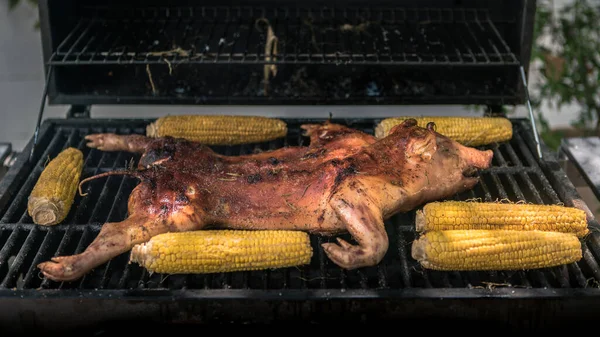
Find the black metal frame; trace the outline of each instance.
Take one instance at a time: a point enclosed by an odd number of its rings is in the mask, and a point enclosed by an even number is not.
[[[117,290],[136,286],[130,281],[129,266],[117,278],[108,282],[104,271],[87,280],[62,285],[48,282],[33,282],[35,265],[48,257],[47,249],[56,249],[56,254],[80,252],[97,233],[104,221],[118,221],[126,216],[125,201],[128,191],[136,185],[135,179],[107,180],[87,185],[89,195],[85,198],[76,197],[73,210],[62,224],[48,228],[34,225],[26,210],[26,199],[43,167],[46,157],[52,157],[65,146],[75,146],[82,149],[86,157],[84,176],[125,167],[129,155],[122,153],[104,153],[86,149],[82,132],[133,132],[142,133],[148,120],[122,120],[73,119],[45,121],[40,131],[40,143],[32,161],[27,161],[26,152],[21,154],[0,184],[0,241],[5,246],[0,251],[0,276],[4,274],[0,288],[11,288],[17,285],[17,292],[40,286],[42,290],[98,287]],[[466,199],[479,197],[484,200],[505,199],[538,203],[561,203],[586,209],[590,215],[590,227],[595,231],[600,227],[562,171],[554,156],[545,149],[544,160],[537,158],[529,124],[524,120],[516,120],[512,144],[493,147],[494,153],[493,167],[483,173],[481,182],[476,188],[455,198]],[[185,288],[204,287],[215,289],[223,286],[218,284],[229,284],[230,295],[241,289],[237,296],[246,296],[249,288],[268,289],[272,286],[279,291],[305,289],[304,296],[320,296],[318,289],[344,289],[349,299],[355,286],[361,290],[355,293],[363,297],[378,297],[372,289],[398,288],[400,297],[408,297],[414,287],[453,288],[478,283],[482,277],[473,275],[449,275],[429,279],[411,274],[407,253],[401,249],[399,257],[400,270],[377,269],[354,275],[338,275],[340,284],[317,277],[316,281],[290,281],[291,276],[286,274],[274,280],[274,286],[259,285],[267,280],[232,279],[228,280],[188,280],[171,277],[167,282],[141,274],[136,274],[141,282],[153,282],[155,286],[145,285],[144,288],[179,287],[189,283]],[[542,275],[518,276],[513,282],[523,282],[530,287],[586,288],[590,275],[600,281],[600,269],[593,254],[600,256],[600,244],[594,232],[587,240],[591,247],[584,246],[585,271],[574,265],[569,266],[574,270],[555,270],[548,280]],[[414,233],[411,215],[390,219],[389,225],[395,228],[389,237],[399,236],[398,247],[403,247]],[[309,275],[324,277],[324,272],[337,274],[339,270],[326,267],[324,255],[320,247],[321,238],[315,237],[314,243],[319,266],[310,266],[309,273],[316,267],[317,274],[295,275],[301,280]],[[315,122],[319,120],[287,119],[291,134],[286,139],[301,141],[298,125],[304,122]],[[345,121],[368,132],[378,120],[353,119]],[[216,149],[228,155],[238,151],[251,151],[254,145],[243,148],[222,147]],[[35,241],[42,246],[35,256],[31,255],[29,248]],[[512,279],[514,275],[495,276],[486,275],[491,280]],[[64,238],[58,247],[49,248],[53,238]],[[8,265],[1,266],[10,254],[19,257]],[[275,148],[286,143],[261,144],[261,148]],[[397,273],[398,280],[389,279],[386,273]],[[24,279],[20,284],[17,278],[18,273],[24,273]],[[110,269],[122,268],[123,259]],[[465,296],[470,297],[470,289],[465,289]],[[552,289],[554,293],[560,294],[561,289]],[[545,296],[537,291],[534,296]],[[33,145],[31,141],[26,151]],[[461,293],[453,289],[451,293]]]
[[[367,7],[360,1],[327,4],[306,2],[310,11],[314,9],[315,25],[322,18],[334,18],[341,24],[356,21],[357,16],[365,16],[399,27],[401,34],[414,34],[418,40],[423,33],[412,32],[406,24],[425,19],[433,25],[444,22],[464,21],[465,33],[452,37],[442,34],[450,45],[448,50],[427,60],[422,50],[411,56],[410,49],[422,47],[392,40],[396,37],[393,33],[375,34],[389,36],[390,42],[386,39],[368,38],[369,31],[357,35],[380,45],[379,51],[357,43],[356,39],[340,40],[338,46],[323,43],[321,52],[311,53],[309,42],[303,53],[292,44],[288,47],[285,42],[289,22],[297,19],[301,9],[267,1],[246,3],[246,7],[234,4],[229,7],[211,7],[215,1],[196,2],[180,0],[166,7],[159,2],[148,2],[126,21],[133,26],[147,22],[147,27],[164,27],[169,21],[180,30],[187,21],[192,30],[188,35],[208,24],[197,25],[199,15],[209,18],[218,12],[230,21],[218,28],[224,36],[231,35],[230,25],[238,25],[251,16],[263,12],[276,19],[274,26],[282,36],[278,57],[268,61],[264,60],[264,36],[258,33],[235,37],[257,46],[252,54],[245,49],[234,52],[235,43],[231,46],[215,37],[211,40],[212,28],[204,43],[212,52],[198,51],[191,38],[183,38],[184,54],[177,52],[162,53],[167,46],[140,46],[118,51],[113,57],[108,56],[87,58],[77,52],[90,50],[89,44],[100,40],[94,27],[117,20],[123,13],[113,10],[119,3],[90,1],[85,2],[103,6],[98,11],[111,13],[103,19],[87,20],[89,14],[72,4],[65,11],[79,18],[79,28],[58,28],[59,23],[53,23],[51,0],[40,1],[40,15],[45,66],[56,68],[49,82],[48,96],[50,104],[73,104],[80,105],[103,104],[336,104],[475,104],[495,105],[519,104],[524,102],[523,87],[519,80],[518,67],[528,68],[535,1],[515,0],[507,2],[505,8],[498,4],[493,5],[493,13],[478,8],[482,2],[445,0],[418,2],[408,0],[401,3],[384,1],[369,2]],[[389,89],[390,84],[378,83],[381,93],[374,95],[363,92],[356,93],[352,87],[343,89],[351,95],[328,94],[329,86],[321,94],[307,93],[292,96],[279,84],[288,82],[302,66],[314,67],[321,66],[315,73],[325,72],[326,77],[344,76],[344,70],[353,67],[371,67],[385,73],[408,71],[389,76],[390,81],[423,77],[416,70],[432,73],[431,78],[423,81],[439,82],[436,87],[421,89],[419,83],[400,83],[400,91]],[[272,80],[275,94],[254,93],[262,77],[247,79],[247,87],[240,88],[237,82],[212,83],[216,92],[209,94],[212,85],[194,87],[190,94],[163,73],[172,65],[202,67],[208,71],[216,66],[226,66],[204,76],[212,79],[237,78],[240,74],[221,75],[231,69],[242,69],[249,76],[261,73],[264,64],[278,64],[280,75]],[[65,89],[65,83],[85,80],[76,76],[81,73],[100,79],[96,92],[89,84],[80,91],[71,92]],[[509,40],[504,41],[489,16],[500,17],[503,12],[513,13],[516,19],[507,23]],[[456,90],[451,79],[442,79],[438,70],[454,72],[454,82],[474,77],[479,67],[482,74],[494,69],[500,72],[490,72],[488,79],[478,78],[476,82],[459,84]],[[151,67],[153,75],[163,80],[158,91],[139,91],[148,85],[148,78],[137,78],[145,73]],[[121,75],[119,88],[138,88],[131,91],[117,91],[104,74],[118,71]],[[366,69],[348,76],[364,76],[374,70]],[[118,39],[127,39],[126,34],[118,37],[107,52],[111,54]],[[494,85],[488,94],[476,91]],[[184,75],[177,83],[192,83]],[[459,74],[470,69],[475,73],[467,76]],[[327,46],[332,47],[331,54],[324,53]],[[435,9],[437,3],[447,7]],[[180,71],[188,74],[192,67]],[[366,83],[352,84],[361,87],[370,83]],[[462,91],[462,85],[473,89]],[[411,93],[412,85],[419,94]],[[219,48],[231,48],[224,53]],[[495,83],[501,77],[505,83]],[[473,41],[466,44],[469,35]]]
[[[124,15],[124,19],[113,18],[83,17],[52,54],[48,64],[56,66],[79,65],[140,64],[213,64],[217,63],[236,64],[326,64],[394,65],[402,67],[425,66],[453,67],[466,66],[519,65],[517,59],[501,36],[491,20],[488,11],[479,9],[438,9],[367,8],[272,9],[268,8],[240,7],[207,8],[203,7],[175,8],[141,8]],[[258,23],[252,24],[256,17],[266,17],[275,18],[273,25],[279,39],[279,50],[273,60],[265,60],[265,41],[253,35],[263,35],[266,27],[257,28]],[[428,29],[462,29],[458,34],[437,33],[436,38],[427,49],[440,49],[429,53],[417,53],[418,46],[427,42],[425,32],[414,32],[407,25],[426,21]],[[176,49],[158,43],[161,36],[159,31],[176,31],[186,27]],[[137,48],[127,48],[131,33],[146,32],[149,38],[156,37],[155,46],[142,45]],[[288,36],[313,28],[314,34],[314,43],[303,47],[297,39],[293,45],[287,45]],[[368,25],[361,26],[363,20],[373,26],[377,35],[367,34]],[[403,43],[404,39],[422,39],[417,44]],[[315,19],[309,24],[302,21],[307,16]],[[380,47],[366,43],[369,37]],[[216,21],[219,14],[224,16],[224,21]],[[244,46],[236,45],[237,41],[246,42]],[[456,24],[457,28],[443,25]],[[445,50],[447,46],[455,52]]]
[[[88,215],[71,214],[65,222],[49,229],[33,225],[22,208],[22,203],[40,171],[45,157],[60,149],[62,142],[73,144],[78,129],[118,131],[123,128],[140,132],[150,119],[70,119],[66,120],[45,120],[40,131],[40,143],[33,162],[28,162],[26,154],[34,143],[32,139],[0,184],[0,241],[4,243],[0,251],[0,299],[18,310],[0,309],[0,324],[10,329],[26,329],[30,319],[38,323],[30,329],[64,329],[76,326],[121,319],[155,320],[159,322],[257,322],[282,321],[301,322],[306,319],[315,322],[339,322],[347,319],[373,321],[427,319],[434,321],[453,317],[478,323],[489,320],[493,324],[523,327],[523,320],[537,319],[529,328],[547,327],[568,320],[573,314],[579,319],[593,319],[600,306],[600,288],[592,285],[576,264],[530,275],[521,279],[531,283],[506,285],[500,272],[481,276],[467,273],[458,281],[450,279],[455,275],[426,272],[420,280],[414,280],[406,256],[398,262],[405,271],[395,280],[364,273],[350,285],[350,278],[340,279],[333,284],[326,280],[308,281],[305,288],[255,286],[239,287],[239,279],[211,278],[222,286],[215,288],[214,283],[204,283],[204,288],[197,288],[190,283],[161,285],[163,276],[142,273],[136,286],[124,281],[127,277],[125,272],[115,287],[107,280],[93,286],[85,280],[60,284],[44,280],[37,287],[35,265],[49,254],[47,240],[64,237],[54,254],[61,254],[70,250],[81,251],[101,225],[91,220],[96,212],[95,208],[87,210]],[[494,151],[494,167],[485,174],[478,191],[467,193],[467,197],[481,197],[485,200],[496,198],[513,198],[538,203],[564,202],[566,206],[578,206],[589,212],[552,153],[543,144],[544,160],[539,160],[534,154],[536,150],[528,120],[513,120],[516,126],[515,147],[491,147]],[[600,251],[599,225],[591,214],[589,225],[593,233],[585,240],[583,262],[587,266],[585,273],[600,281],[600,268],[597,263]],[[53,128],[66,126],[67,133],[56,144]],[[90,175],[106,169],[99,161],[84,172]],[[103,187],[102,183],[91,191],[92,197],[115,189]],[[125,164],[111,157],[104,163],[115,168]],[[335,121],[365,126],[365,119]],[[320,260],[320,266],[310,266],[323,273],[323,260],[317,251],[315,259]],[[411,224],[393,225],[409,234]],[[291,124],[320,121],[295,119],[286,121]],[[112,205],[108,217],[120,217]],[[11,254],[18,254],[7,266],[5,261]],[[389,265],[375,272],[390,273]],[[25,266],[26,271],[20,282],[18,275]],[[513,175],[523,175],[521,181],[514,180]],[[385,282],[399,282],[400,286],[391,286]],[[109,265],[99,273],[106,276]],[[398,239],[406,244],[407,235]],[[94,200],[100,204],[106,196]],[[76,203],[77,211],[85,205]],[[217,151],[234,151],[226,147]],[[527,178],[529,172],[535,180]]]
[[[57,125],[70,125],[75,128],[93,124],[103,129],[125,125],[138,126],[147,123],[148,119],[89,119],[89,108],[94,104],[176,103],[181,104],[312,104],[316,102],[241,97],[209,100],[198,97],[181,98],[174,96],[161,97],[116,95],[112,96],[74,95],[61,91],[57,82],[63,68],[73,67],[79,71],[108,64],[135,67],[166,64],[162,56],[145,57],[141,62],[120,58],[109,62],[84,62],[54,53],[59,45],[55,23],[50,22],[50,0],[43,0],[39,2],[43,50],[48,82],[48,102],[74,105],[67,114],[68,120],[45,120],[36,136],[39,140],[35,152],[33,138],[0,183],[0,275],[5,274],[0,285],[0,323],[7,331],[32,332],[66,329],[117,320],[136,320],[166,322],[270,322],[277,321],[335,323],[352,321],[423,322],[430,323],[449,318],[463,322],[493,322],[495,327],[506,326],[529,329],[545,328],[554,329],[560,324],[594,320],[600,307],[600,288],[589,285],[584,275],[592,275],[591,280],[600,281],[600,240],[596,234],[600,227],[579,196],[552,153],[542,143],[543,161],[536,157],[536,143],[528,120],[515,120],[521,131],[516,135],[525,159],[521,163],[510,150],[505,157],[499,148],[494,148],[494,161],[499,166],[489,171],[482,184],[480,193],[486,201],[494,195],[505,197],[511,194],[502,188],[504,179],[518,200],[532,200],[537,203],[560,202],[585,209],[589,213],[592,233],[584,245],[583,263],[590,268],[584,273],[577,264],[553,269],[548,279],[543,273],[535,274],[533,283],[524,288],[509,284],[480,284],[477,276],[455,288],[447,275],[439,278],[424,276],[416,286],[412,283],[408,264],[403,261],[399,283],[410,287],[386,287],[380,273],[375,280],[381,286],[369,287],[366,274],[359,274],[359,288],[346,287],[349,278],[332,287],[324,279],[301,289],[274,289],[255,287],[228,289],[192,289],[185,287],[163,287],[159,281],[152,287],[147,283],[127,287],[123,275],[114,290],[103,281],[98,289],[84,286],[86,280],[62,285],[43,280],[38,288],[27,287],[36,276],[34,264],[48,253],[39,250],[33,256],[30,249],[38,244],[48,250],[46,230],[63,236],[56,253],[68,251],[70,232],[78,242],[74,251],[81,251],[101,225],[87,221],[79,223],[73,215],[68,222],[49,229],[40,228],[30,223],[22,204],[27,192],[40,172],[43,157],[49,155],[44,143],[52,140],[52,129]],[[504,105],[524,103],[524,89],[518,76],[518,65],[528,69],[536,0],[511,1],[520,4],[516,22],[512,22],[514,45],[519,46],[510,51],[508,61],[494,64],[515,72],[514,90],[504,96],[427,97],[422,99],[371,100],[373,104],[440,103]],[[439,70],[451,66],[462,71],[471,69],[472,64],[459,63],[409,62],[390,64],[398,68]],[[436,0],[412,1],[412,6],[435,7]],[[479,0],[448,1],[456,6],[474,6]],[[275,60],[281,67],[298,63],[298,58]],[[201,57],[190,64],[200,66],[214,64]],[[66,6],[64,15],[77,15],[77,8]],[[353,0],[329,3],[329,5],[362,4]],[[120,1],[104,0],[95,2],[111,6]],[[162,1],[149,1],[139,3],[161,6]],[[258,56],[252,63],[261,67],[264,62]],[[26,266],[25,280],[19,280],[19,273]],[[384,5],[397,5],[397,1],[379,1]],[[364,100],[358,99],[341,102],[362,104]],[[18,256],[9,262],[7,257],[16,251]],[[327,58],[316,61],[322,65],[329,65]],[[280,5],[284,0],[262,2]],[[237,65],[246,65],[247,60],[237,60]],[[410,225],[400,226],[401,230],[410,231]],[[498,190],[492,192],[487,186],[488,182]],[[339,102],[322,100],[318,102],[334,104]],[[512,174],[523,175],[518,182]],[[493,271],[489,279],[499,279]],[[525,196],[524,189],[530,189],[530,195]],[[139,280],[149,280],[146,273]],[[322,261],[317,269],[324,271]],[[111,167],[120,165],[115,159]],[[208,5],[219,1],[204,1]],[[95,217],[93,209],[88,219]],[[332,64],[340,60],[332,57]]]

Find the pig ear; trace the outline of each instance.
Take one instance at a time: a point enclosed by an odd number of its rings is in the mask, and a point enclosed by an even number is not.
[[[389,134],[392,134],[401,129],[405,128],[409,128],[417,125],[417,123],[416,119],[410,118],[403,121],[403,122],[396,125],[390,130]]]

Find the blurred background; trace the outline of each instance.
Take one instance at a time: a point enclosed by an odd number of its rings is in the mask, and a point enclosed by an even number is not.
[[[536,36],[529,79],[539,131],[545,142],[555,150],[563,137],[597,134],[600,109],[599,89],[600,75],[600,16],[598,0],[558,0],[537,2]],[[41,102],[44,79],[40,34],[37,25],[37,8],[35,0],[0,0],[0,142],[10,142],[15,150],[20,151],[32,136]],[[274,106],[265,107],[173,106],[93,106],[92,117],[156,117],[171,113],[191,113],[214,114],[220,113],[257,114],[272,116],[286,116],[327,117],[331,113],[336,117],[364,115],[367,108],[370,116],[451,114],[456,115],[483,114],[483,107],[461,106],[408,106],[354,107],[350,106],[332,107],[296,107]],[[67,106],[46,106],[43,118],[65,117]],[[527,111],[524,106],[506,106],[508,116],[527,117]]]

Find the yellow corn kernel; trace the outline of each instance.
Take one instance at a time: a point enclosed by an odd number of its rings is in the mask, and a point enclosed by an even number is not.
[[[557,266],[578,261],[582,258],[581,244],[577,236],[571,233],[536,231],[485,230],[448,230],[427,232],[412,243],[411,257],[418,261],[424,268],[436,270],[453,271],[478,270],[523,270]]]
[[[37,181],[28,199],[28,213],[32,218],[34,223],[41,225],[54,225],[62,222],[69,212],[74,200],[83,166],[83,155],[81,151],[75,148],[69,147],[61,152],[47,164]]]
[[[257,116],[204,115],[177,115],[158,118],[155,122],[148,125],[146,131],[147,137],[159,137],[168,136],[185,139],[209,145],[231,145],[261,142],[268,141],[283,137],[287,134],[287,127],[286,123],[279,119]]]
[[[582,238],[589,233],[586,215],[584,211],[577,208],[554,205],[543,205],[525,204],[481,202],[453,201],[430,202],[416,212],[416,231],[421,232],[436,230],[498,229],[505,230],[537,230],[573,233]]]
[[[200,230],[188,232],[161,234],[151,238],[148,242],[134,246],[131,251],[130,260],[139,264],[151,272],[176,274],[185,273],[212,273],[257,270],[296,266],[310,263],[312,252],[308,233],[298,231],[270,230],[249,231],[241,230]]]
[[[420,127],[425,127],[430,121],[435,123],[437,132],[462,144],[468,146],[479,146],[499,142],[507,141],[511,139],[513,133],[512,124],[509,119],[501,117],[461,117],[443,116],[421,117],[408,117],[393,117],[382,120],[375,128],[375,137],[380,138],[387,136],[393,127],[410,118],[414,118]]]

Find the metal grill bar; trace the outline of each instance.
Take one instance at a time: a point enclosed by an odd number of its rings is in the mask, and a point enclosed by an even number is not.
[[[404,284],[403,285],[407,288],[412,287],[413,282],[412,281],[412,273],[410,272],[410,268],[408,264],[409,258],[406,249],[408,243],[402,230],[399,227],[397,230],[397,247],[400,258],[401,264],[401,269],[402,273],[401,276]]]
[[[561,265],[563,266],[559,266],[551,268],[550,269],[554,276],[554,278],[558,280],[560,287],[565,288],[571,287],[570,286],[569,275],[568,270],[566,265]]]
[[[388,287],[386,268],[385,265],[381,264],[377,266],[378,282],[378,287],[381,289],[389,288]]]
[[[121,289],[125,288],[130,276],[131,271],[133,267],[133,265],[131,264],[127,264],[120,279],[119,280],[118,285],[117,285],[119,289]]]
[[[510,53],[510,48],[509,47],[506,42],[501,36],[495,25],[491,24],[490,28],[494,33],[497,39],[497,41],[499,41],[502,46],[504,51],[509,53],[503,53],[502,52],[501,57],[507,57],[507,56],[511,59],[508,61],[513,61],[518,62],[518,60],[515,55],[514,53]],[[492,22],[491,21],[489,17],[489,13],[485,12],[487,17],[486,23]],[[496,48],[496,45],[494,45],[494,48]]]
[[[541,287],[546,288],[550,288],[552,287],[550,283],[548,281],[545,275],[541,269],[537,269],[535,270],[529,271],[529,272],[531,279],[536,280]]]
[[[579,287],[586,287],[587,283],[587,281],[581,269],[578,264],[574,263],[573,264],[569,264],[569,269],[571,269]]]
[[[93,199],[92,197],[84,198],[81,202],[81,207],[78,208],[73,218],[74,218],[73,223],[87,223],[93,214],[93,212],[97,205],[93,208],[91,213],[88,212],[89,216],[86,217],[85,213],[88,211],[90,200],[96,199],[95,195],[97,194],[98,188],[94,189],[93,186],[99,182],[96,180],[92,180],[84,190],[84,193],[87,194],[94,195]],[[101,152],[101,156],[93,172],[89,175],[92,176],[99,174],[103,165],[109,160],[107,159],[115,154],[113,153],[105,152]],[[89,170],[85,170],[86,165],[84,168],[84,173],[81,178],[87,177]],[[105,187],[109,179],[105,179],[101,190]],[[86,159],[86,162],[91,156],[93,151],[98,151],[96,150],[92,150]],[[113,169],[116,167],[116,161],[113,162],[115,163],[111,164]],[[102,197],[102,191],[99,196]],[[120,154],[119,152],[117,158]]]
[[[94,22],[90,21],[86,28],[82,31],[81,35],[75,40],[69,49],[64,55],[62,60],[65,61],[76,49],[78,45],[81,41],[84,41],[84,37],[85,38],[89,39],[94,38],[93,36],[89,38],[87,36],[88,32],[92,29]],[[85,46],[83,50],[82,48],[82,53],[85,48]],[[75,56],[78,58],[79,55]]]
[[[492,201],[492,197],[489,189],[486,184],[484,179],[480,179],[480,180],[479,184],[484,192],[484,201],[488,202]],[[475,198],[474,191],[473,192],[473,198]]]
[[[423,270],[422,275],[424,283],[424,287],[427,288],[431,288],[433,287],[429,276],[431,272],[428,270]]]
[[[515,194],[518,201],[524,201],[526,200],[513,175],[506,175],[513,190]]]
[[[477,54],[482,55],[485,60],[484,62],[486,63],[490,63],[491,62],[489,57],[485,51],[482,44],[478,40],[474,33],[473,28],[465,22],[464,24],[467,31],[468,31],[469,35],[474,43],[473,45],[477,47],[479,49],[480,53]],[[481,27],[480,23],[477,21],[475,22]]]
[[[502,184],[502,183],[498,177],[498,175],[494,173],[492,173],[491,176],[494,183],[497,189],[499,195],[501,199],[509,199],[507,194]]]
[[[69,44],[70,40],[74,37],[84,24],[85,22],[84,20],[80,20],[70,33],[69,33],[59,45],[56,52],[58,54],[62,54],[64,53],[60,51],[65,48],[65,46]],[[93,23],[93,21],[90,21],[89,25],[91,26]],[[73,46],[75,45],[74,43]]]
[[[319,284],[321,288],[326,288],[326,281],[325,260],[326,259],[325,254],[323,248],[322,250],[323,238],[319,236],[317,239],[317,252],[316,254],[318,259],[319,269]]]
[[[600,269],[597,254],[600,250],[595,231],[584,243],[584,258],[578,263],[547,269],[514,272],[502,271],[478,272],[443,272],[424,270],[410,255],[411,244],[417,235],[414,230],[414,213],[399,214],[386,221],[389,228],[390,249],[383,262],[376,267],[350,271],[342,270],[327,259],[320,245],[326,240],[320,236],[311,238],[315,254],[310,266],[264,272],[225,273],[210,275],[150,275],[136,264],[128,264],[125,256],[121,255],[74,282],[58,283],[44,279],[38,281],[37,264],[56,256],[71,255],[84,250],[101,229],[103,221],[119,221],[123,214],[126,198],[137,183],[133,178],[118,178],[122,180],[105,180],[101,185],[88,186],[90,194],[75,205],[73,220],[48,228],[42,228],[21,217],[18,222],[2,223],[0,238],[0,289],[8,287],[54,289],[128,289],[132,287],[142,289],[178,289],[183,286],[189,289],[259,289],[264,290],[363,289],[457,288],[486,287],[489,283],[532,288],[563,288],[586,287],[600,279]],[[523,135],[524,130],[518,122],[515,126],[515,135],[510,143],[492,147],[495,159],[492,168],[481,173],[483,178],[476,188],[456,196],[457,199],[482,198],[486,201],[501,198],[538,203],[570,202],[561,198],[525,143]],[[84,148],[83,134],[94,132],[144,132],[131,128],[87,127],[79,128],[56,127],[54,135],[48,136],[49,144],[43,153],[52,155],[66,146],[77,146],[85,152],[85,176],[125,166],[120,153],[106,154]],[[230,155],[243,154],[286,146],[304,145],[308,142],[297,127],[306,120],[289,124],[289,136],[281,140],[253,146],[217,147],[217,152]],[[43,163],[42,158],[15,195],[25,198],[32,178]],[[15,200],[3,218],[15,221],[21,210],[7,214],[23,200]],[[367,132],[373,132],[373,123],[350,124]],[[107,202],[107,195],[115,196],[115,201]]]
[[[239,7],[201,7],[197,8],[175,8],[164,12],[155,11],[153,16],[136,17],[134,11],[124,11],[118,16],[108,14],[100,10],[91,10],[77,24],[61,43],[49,61],[50,65],[119,64],[152,64],[180,62],[191,63],[228,63],[325,64],[342,62],[340,57],[364,64],[376,65],[381,64],[415,66],[447,65],[460,66],[519,65],[517,60],[485,11],[468,9],[442,9],[412,10],[382,8],[321,9],[317,15],[311,8],[292,10],[286,7],[277,10]],[[275,60],[265,61],[265,40],[251,42],[252,33],[256,28],[254,23],[263,17],[269,20],[279,41],[279,55]],[[197,33],[193,43],[187,39],[188,30],[180,27],[195,26],[196,19],[211,26],[207,35]],[[246,48],[239,47],[236,36],[240,37],[248,19],[255,21],[248,26],[250,32],[246,40]],[[356,42],[361,50],[358,54],[351,44],[341,43],[340,34]],[[392,52],[390,45],[399,45],[396,36],[401,38],[402,47],[397,53]],[[453,44],[453,40],[463,40],[463,51],[458,51]],[[92,53],[92,41],[102,41]],[[476,35],[494,37],[481,42]],[[247,50],[248,43],[255,47],[254,51]],[[463,59],[461,54],[469,54],[469,60]],[[170,38],[157,32],[169,32]],[[456,50],[458,57],[451,56]],[[233,44],[229,44],[233,35]],[[199,27],[204,30],[204,23]],[[491,52],[496,57],[490,58]]]
[[[65,255],[66,247],[71,240],[75,231],[73,226],[68,226],[53,257],[61,256]],[[40,286],[42,288],[49,288],[50,284],[55,284],[57,283],[45,277],[44,278]],[[58,283],[59,287],[62,287],[62,282]]]
[[[593,276],[596,281],[600,280],[600,267],[598,263],[596,258],[593,255],[586,242],[582,242],[583,259],[589,268]]]
[[[509,156],[514,166],[519,166],[519,167],[523,166],[521,160],[519,159],[512,146],[510,143],[508,143],[504,145]]]
[[[50,228],[45,234],[44,239],[40,245],[36,254],[26,274],[25,278],[23,282],[23,288],[34,288],[34,278],[38,279],[37,265],[43,261],[42,259],[48,256],[48,250],[53,241],[55,241],[55,237],[58,232],[54,228]]]
[[[0,275],[4,274],[3,270],[8,267],[10,263],[9,258],[10,254],[13,253],[19,249],[18,246],[20,239],[23,235],[22,229],[18,226],[13,229],[10,235],[4,245],[0,251]]]
[[[117,219],[117,210],[120,206],[124,200],[120,197],[125,194],[125,190],[124,186],[127,181],[128,181],[127,177],[120,177],[121,181],[114,197],[114,200],[107,214],[107,216],[105,222],[113,222],[118,221],[124,219]]]
[[[109,186],[112,186],[111,182],[119,179],[123,179],[123,177],[115,176],[110,176],[105,179],[104,177],[105,181],[89,218],[89,222],[106,222],[107,216],[108,214],[104,213],[106,208],[104,204],[107,202],[111,202],[108,199],[113,197],[111,195],[114,189]],[[119,152],[111,167],[110,171],[114,171],[120,166],[123,155],[123,152]],[[114,204],[114,201],[111,203]]]
[[[75,255],[82,253],[89,244],[91,240],[89,240],[91,230],[90,227],[85,227],[74,252]],[[85,274],[87,275],[82,276],[80,280],[73,281],[68,284],[67,288],[75,287],[82,288],[85,281],[89,274]],[[65,285],[64,281],[61,285],[61,289]]]
[[[34,241],[39,232],[38,228],[34,226],[34,229],[28,233],[26,240],[23,243],[18,253],[9,267],[8,271],[6,276],[0,285],[0,287],[5,288],[10,287],[15,280],[19,271],[22,267],[28,254],[31,254],[31,250],[35,249]],[[0,258],[0,261],[4,260]]]

